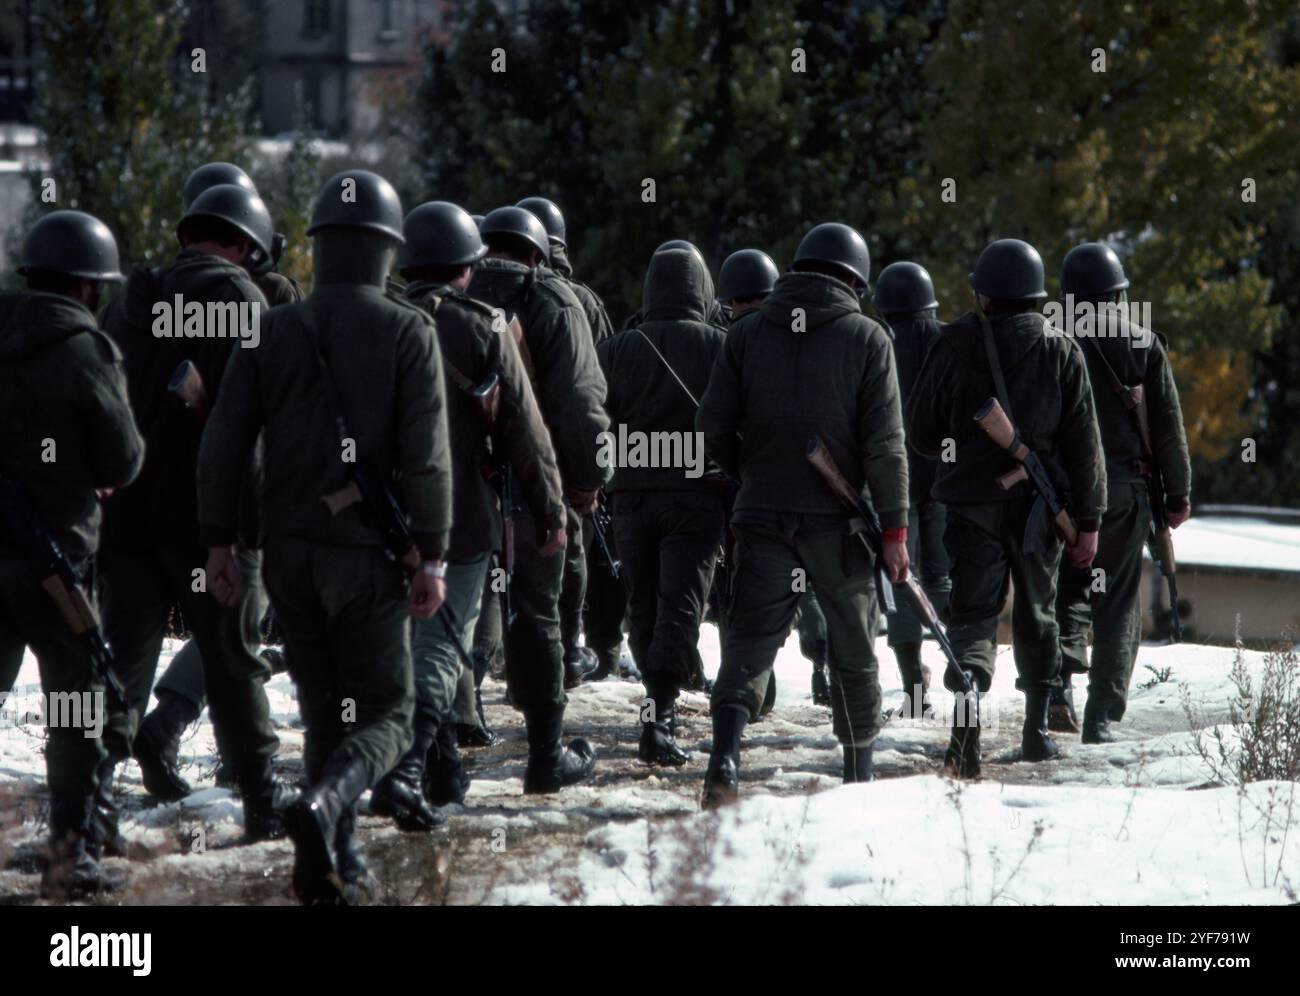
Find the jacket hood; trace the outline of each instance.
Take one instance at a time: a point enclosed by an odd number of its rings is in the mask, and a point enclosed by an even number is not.
[[[644,321],[672,321],[679,320],[705,322],[715,294],[712,279],[699,257],[690,251],[674,249],[657,253],[652,258],[645,278],[642,315]]]
[[[787,272],[779,277],[771,293],[765,300],[759,310],[764,319],[775,325],[790,329],[792,310],[802,308],[806,316],[806,327],[809,331],[848,315],[862,312],[860,303],[852,288],[845,282],[831,276],[809,272]]]
[[[550,246],[549,262],[550,268],[567,279],[572,276],[573,268],[568,258],[566,247],[553,241]]]
[[[1014,367],[1038,348],[1044,340],[1050,325],[1042,315],[1035,311],[1014,314],[989,316],[995,339],[1000,364],[1006,369]],[[949,340],[962,358],[981,368],[986,368],[988,364],[979,317],[975,312],[968,312],[944,329]]]
[[[79,330],[93,330],[96,326],[94,317],[89,310],[79,303],[61,295],[34,291],[22,291],[0,295],[0,360],[11,361],[23,359],[63,340]]]
[[[486,258],[477,265],[466,292],[472,296],[492,301],[510,300],[524,291],[529,283],[535,276],[532,269],[524,264],[500,258]]]

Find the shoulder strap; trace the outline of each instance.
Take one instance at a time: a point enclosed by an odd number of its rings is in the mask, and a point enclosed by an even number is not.
[[[1015,421],[1011,409],[1005,382],[990,321],[981,308],[976,308],[982,327],[984,345],[999,402],[1008,418],[1014,425]]]
[[[308,301],[300,311],[304,330],[317,360],[326,397],[327,407],[341,442],[345,441],[349,436],[329,369],[320,349],[319,336],[312,307]]]
[[[700,408],[700,403],[678,375],[674,369],[651,339],[639,327],[634,330],[651,348],[669,373],[686,394],[696,408]]]

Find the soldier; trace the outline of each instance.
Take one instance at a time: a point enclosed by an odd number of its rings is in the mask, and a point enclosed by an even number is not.
[[[199,536],[194,476],[204,412],[219,396],[230,354],[255,341],[257,315],[267,304],[243,267],[255,249],[267,250],[272,234],[271,218],[260,198],[242,185],[213,186],[195,198],[176,229],[182,249],[171,264],[156,270],[136,269],[128,282],[122,301],[109,318],[108,330],[124,353],[132,405],[149,448],[139,480],[106,503],[104,544],[97,562],[103,591],[105,628],[128,693],[127,708],[111,715],[104,737],[112,765],[130,756],[137,726],[146,707],[170,613],[179,607],[202,653],[203,678],[219,751],[233,765],[243,806],[246,836],[251,841],[282,835],[277,809],[284,800],[270,764],[278,745],[263,687],[266,669],[256,652],[265,600],[258,578],[260,559],[252,538],[238,561],[247,578],[239,603],[223,607],[205,596],[204,551]],[[191,408],[169,389],[187,361],[198,385]],[[233,476],[237,484],[247,481],[248,465]]]
[[[716,364],[697,419],[712,459],[741,484],[733,520],[737,548],[734,590],[720,669],[712,694],[713,746],[704,785],[703,805],[710,808],[737,795],[741,733],[762,702],[762,687],[791,625],[804,576],[818,591],[826,616],[831,647],[833,729],[843,748],[845,782],[871,779],[872,745],[882,723],[874,639],[878,618],[871,557],[853,542],[834,493],[804,457],[810,436],[823,439],[845,476],[858,488],[865,483],[885,534],[883,553],[891,579],[901,580],[907,568],[906,536],[907,482],[901,413],[893,357],[885,330],[861,312],[859,298],[869,284],[869,253],[862,236],[847,225],[831,223],[815,226],[800,243],[791,272],[782,275],[761,307],[735,322]]]
[[[665,433],[679,441],[683,466],[644,465],[619,461],[609,489],[613,502],[615,530],[629,592],[631,648],[645,685],[639,756],[644,763],[680,767],[690,756],[675,743],[675,701],[692,674],[702,618],[724,525],[724,490],[715,474],[706,473],[703,443],[694,429],[696,411],[725,334],[705,321],[714,286],[699,256],[683,250],[669,250],[654,255],[646,276],[642,325],[605,341],[598,351],[608,387],[606,407],[618,435]]]
[[[1080,319],[1073,333],[1087,363],[1105,456],[1107,500],[1092,571],[1084,571],[1067,562],[1061,564],[1056,609],[1062,659],[1062,687],[1051,711],[1054,729],[1069,730],[1073,713],[1072,674],[1088,673],[1088,694],[1082,730],[1083,743],[1105,743],[1115,740],[1108,723],[1122,720],[1141,633],[1140,585],[1143,547],[1152,526],[1148,477],[1158,472],[1165,488],[1165,509],[1170,527],[1181,525],[1190,514],[1190,460],[1180,406],[1163,336],[1131,321],[1126,307],[1128,282],[1117,254],[1102,243],[1085,243],[1069,251],[1062,265],[1061,286],[1069,315],[1082,303],[1090,304],[1093,317]],[[1132,389],[1141,384],[1152,452],[1148,454],[1135,416]],[[1092,662],[1088,668],[1087,635],[1090,621],[1093,631]],[[1100,569],[1104,587],[1093,586],[1093,575]]]
[[[470,703],[473,699],[473,670],[463,667],[459,649],[472,642],[491,552],[501,547],[500,505],[482,470],[493,457],[509,461],[522,498],[546,532],[538,554],[549,557],[564,549],[566,516],[556,457],[517,349],[499,311],[464,294],[475,266],[487,251],[470,216],[455,204],[433,201],[416,207],[405,219],[399,263],[407,297],[434,317],[446,381],[448,425],[452,446],[453,531],[447,552],[446,607],[436,619],[414,621],[411,635],[417,698],[412,749],[371,791],[371,812],[392,815],[401,829],[429,830],[444,820],[429,807],[463,802],[469,782],[459,758],[454,702],[463,674],[469,674]],[[498,389],[490,402],[474,393],[495,376]],[[488,454],[489,417],[492,421],[492,454]],[[485,414],[484,405],[495,405],[495,415]]]
[[[570,535],[579,528],[578,517],[591,511],[609,472],[597,462],[598,441],[609,425],[603,409],[605,386],[582,306],[560,277],[544,267],[548,240],[541,222],[525,209],[504,206],[487,214],[480,231],[490,251],[473,275],[468,292],[521,322],[519,349],[555,449],[567,504]],[[566,669],[560,627],[559,603],[565,556],[543,552],[544,525],[518,500],[513,510],[515,557],[512,592],[515,616],[506,629],[506,670],[512,703],[525,714],[530,755],[524,781],[524,793],[552,792],[586,778],[594,768],[595,751],[581,738],[562,748]]]
[[[142,467],[145,447],[131,413],[120,355],[110,339],[99,330],[95,319],[102,283],[121,281],[117,245],[107,226],[87,213],[63,210],[46,215],[32,229],[24,243],[19,272],[25,276],[28,290],[0,295],[0,484],[18,489],[82,582],[88,585],[89,561],[98,547],[101,516],[96,494],[131,483]],[[83,716],[81,726],[51,724],[45,753],[50,799],[50,855],[41,883],[41,896],[62,901],[117,887],[122,879],[107,874],[98,863],[102,836],[94,830],[102,801],[112,804],[111,769],[98,736],[88,736],[90,724],[103,721],[104,686],[93,670],[85,641],[74,635],[41,585],[42,578],[20,552],[23,539],[10,532],[18,522],[0,522],[0,698],[9,691],[21,665],[25,646],[31,646],[38,660],[43,694],[50,703],[72,696],[93,701],[93,716]]]
[[[882,269],[872,300],[876,310],[884,317],[893,345],[902,402],[905,410],[924,357],[938,335],[940,324],[936,318],[938,306],[930,274],[915,262],[896,262]],[[937,612],[945,613],[951,588],[948,557],[942,542],[947,513],[942,503],[929,497],[935,474],[935,461],[923,458],[909,445],[907,450],[909,475],[908,549],[910,562],[919,567],[919,581]],[[896,600],[897,612],[888,620],[888,642],[895,655],[905,695],[904,711],[913,718],[933,718],[933,707],[929,695],[930,669],[921,663],[922,623],[900,588]]]
[[[931,495],[948,506],[945,545],[951,561],[950,638],[961,668],[969,673],[975,686],[976,702],[958,696],[945,764],[961,778],[979,775],[979,730],[969,711],[991,684],[996,654],[996,624],[1010,584],[1015,583],[1012,623],[1017,685],[1027,696],[1022,745],[1025,761],[1043,761],[1057,756],[1059,749],[1047,732],[1049,692],[1059,673],[1058,633],[1053,611],[1057,570],[1062,548],[1045,502],[1027,480],[1003,489],[996,480],[1018,467],[1015,459],[983,433],[973,418],[989,398],[997,398],[1022,440],[1044,464],[1060,500],[1068,502],[1079,536],[1067,552],[1074,565],[1085,568],[1095,555],[1098,527],[1106,502],[1106,478],[1087,369],[1077,346],[1049,324],[1040,311],[1045,296],[1043,262],[1034,247],[1017,239],[996,240],[981,253],[970,279],[978,309],[942,327],[916,380],[907,410],[909,442],[922,457],[939,457],[946,445],[955,447],[955,459],[938,461]],[[948,673],[944,684],[956,692],[958,675]]]
[[[146,791],[165,802],[176,801],[188,795],[192,789],[179,772],[178,754],[181,737],[186,727],[197,720],[206,704],[201,655],[196,641],[190,639],[175,655],[155,686],[154,693],[160,704],[143,718],[133,744],[133,753],[140,766]],[[297,282],[275,271],[283,244],[283,235],[273,232],[269,253],[256,248],[242,264],[271,307],[302,300],[304,296]],[[256,194],[255,186],[243,169],[231,163],[211,162],[196,168],[187,179],[182,191],[182,214],[186,213],[199,195],[214,186],[232,184]],[[283,671],[282,659],[268,651],[258,656],[264,665],[263,676],[268,680],[276,667]],[[216,778],[217,785],[234,784],[233,771],[224,757]]]
[[[692,243],[683,239],[672,239],[663,243],[656,248],[655,253],[676,249],[683,249],[693,253],[698,256],[702,264],[707,268],[707,264],[700,249]],[[721,302],[716,299],[709,304],[708,322],[725,330],[731,320]],[[623,330],[634,328],[641,323],[642,317],[641,312],[637,311],[624,322]]]
[[[562,277],[581,303],[593,336],[593,343],[598,344],[614,332],[603,303],[592,289],[573,277],[573,269],[567,255],[567,237],[565,220],[559,208],[554,202],[539,196],[532,196],[519,201],[516,206],[529,211],[541,221],[547,232],[549,245],[548,264],[551,269]]]
[[[365,790],[393,768],[411,746],[414,693],[407,616],[430,619],[445,599],[445,555],[451,518],[451,466],[443,375],[432,319],[425,311],[385,292],[387,276],[403,234],[401,205],[390,183],[374,173],[353,169],[326,180],[314,205],[308,236],[313,236],[314,290],[306,301],[272,310],[263,317],[261,346],[238,352],[204,438],[197,471],[210,591],[226,605],[236,600],[242,583],[232,555],[239,516],[238,470],[265,427],[264,479],[260,505],[265,542],[267,586],[283,636],[305,726],[304,764],[310,787],[284,814],[295,847],[294,890],[302,902],[333,904],[357,899],[368,877],[352,843],[356,803]],[[371,499],[354,493],[363,473],[380,492],[397,480],[409,534]]]

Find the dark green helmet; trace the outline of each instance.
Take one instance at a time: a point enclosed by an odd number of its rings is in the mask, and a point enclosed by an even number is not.
[[[1064,257],[1061,274],[1061,291],[1081,299],[1095,298],[1129,288],[1130,284],[1126,276],[1121,262],[1115,252],[1103,243],[1091,242],[1076,246]]]
[[[487,249],[471,216],[457,205],[442,200],[420,204],[407,215],[403,227],[405,241],[399,253],[398,263],[400,272],[422,268],[471,265],[486,256]]]
[[[890,264],[881,271],[872,300],[875,307],[881,314],[901,314],[918,312],[938,307],[931,277],[925,268],[915,262],[903,261]]]
[[[309,237],[325,227],[359,228],[379,232],[399,242],[403,240],[402,230],[403,214],[398,194],[388,181],[374,172],[358,169],[338,173],[324,183],[314,203],[310,226],[306,233]]]
[[[861,234],[846,224],[830,222],[816,225],[804,237],[797,249],[793,261],[797,270],[800,262],[816,261],[834,264],[849,272],[865,287],[869,285],[870,259],[868,247]]]
[[[481,228],[482,224],[485,219],[485,216],[481,214],[474,214],[470,216],[479,230],[481,235]]]
[[[234,184],[222,184],[207,189],[197,196],[177,226],[178,235],[191,219],[212,218],[225,222],[245,234],[262,254],[270,254],[274,236],[273,224],[268,209],[256,192]]]
[[[74,210],[57,210],[46,215],[36,222],[24,241],[18,273],[25,275],[40,273],[59,274],[87,280],[116,282],[124,279],[120,269],[119,253],[114,236],[104,223],[90,214]]]
[[[731,254],[724,261],[719,272],[718,299],[724,302],[770,294],[779,275],[779,271],[773,260],[765,253],[757,249],[742,249]]]
[[[511,235],[521,239],[538,249],[549,260],[550,250],[549,237],[541,220],[531,212],[518,206],[509,206],[495,209],[488,213],[480,226],[480,233],[487,241],[491,241],[490,236],[498,234]]]
[[[555,203],[545,198],[538,196],[532,196],[522,200],[515,205],[532,213],[541,221],[547,232],[549,240],[567,248],[565,222],[561,211]]]
[[[1002,239],[993,242],[983,250],[969,279],[971,286],[976,292],[993,299],[1013,301],[1046,299],[1044,266],[1040,255],[1032,245],[1017,239]]]
[[[227,162],[212,162],[200,166],[191,173],[185,182],[182,193],[182,213],[188,212],[193,202],[201,193],[214,186],[229,184],[242,187],[256,194],[255,185],[246,172],[238,166]]]

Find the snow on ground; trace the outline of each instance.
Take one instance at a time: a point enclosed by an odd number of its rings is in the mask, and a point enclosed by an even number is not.
[[[697,799],[711,738],[705,696],[688,692],[679,707],[679,739],[695,756],[683,770],[650,769],[635,760],[641,685],[611,680],[571,692],[565,728],[596,743],[600,756],[595,779],[551,797],[522,797],[526,749],[520,718],[504,701],[504,685],[490,679],[484,689],[490,720],[504,738],[500,745],[465,753],[474,781],[465,807],[450,807],[448,827],[431,836],[404,836],[383,820],[363,814],[359,835],[386,902],[593,903],[1283,903],[1300,883],[1300,833],[1290,833],[1293,783],[1218,788],[1197,755],[1183,700],[1191,701],[1199,729],[1226,722],[1232,649],[1202,646],[1142,647],[1129,709],[1116,744],[1086,747],[1062,734],[1063,759],[1033,766],[1017,759],[1023,699],[1015,690],[1010,647],[1001,647],[994,687],[984,706],[984,780],[963,786],[939,776],[952,697],[937,689],[937,722],[891,722],[876,744],[877,782],[845,787],[827,710],[810,703],[809,670],[792,635],[777,659],[778,697],[774,713],[745,731],[741,804],[719,814],[699,814]],[[241,847],[242,814],[232,793],[212,787],[216,748],[206,714],[182,744],[181,756],[195,792],[177,805],[149,806],[134,762],[122,766],[119,778],[125,832],[135,848],[128,903],[288,903],[292,847],[283,841]],[[0,898],[33,902],[38,887],[37,852],[44,833],[43,729],[17,721],[34,705],[40,685],[30,654],[0,716]],[[267,688],[282,743],[277,764],[289,779],[299,776],[302,740],[291,681],[281,674]],[[902,699],[896,668],[883,639],[878,646],[887,707]],[[700,647],[711,675],[720,655],[716,629],[705,626]],[[943,673],[939,649],[927,642],[924,657],[936,675]],[[1263,655],[1247,652],[1247,662],[1258,673]]]

